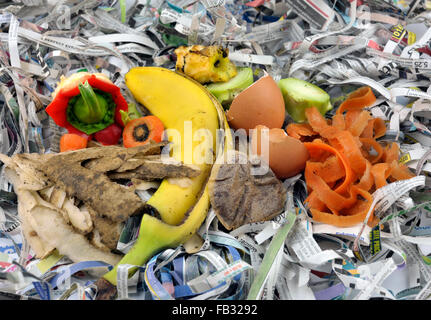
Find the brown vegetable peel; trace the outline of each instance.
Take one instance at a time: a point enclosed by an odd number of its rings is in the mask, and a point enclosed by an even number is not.
[[[223,226],[229,230],[237,228],[245,224],[262,221],[270,220],[279,214],[283,211],[287,195],[283,185],[269,168],[266,174],[260,175],[252,175],[252,164],[244,153],[234,152],[235,161],[229,161],[223,164],[215,164],[210,178],[209,185],[210,198],[211,204],[216,214]]]

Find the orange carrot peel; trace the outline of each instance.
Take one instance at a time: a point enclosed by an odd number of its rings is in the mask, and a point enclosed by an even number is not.
[[[376,139],[385,135],[386,127],[382,119],[372,117],[368,110],[362,110],[377,101],[370,87],[362,87],[352,93],[348,97],[340,106],[331,120],[326,120],[316,108],[308,108],[305,112],[308,122],[303,124],[290,124],[285,128],[288,135],[303,141],[310,155],[304,173],[309,195],[306,201],[314,221],[334,225],[340,227],[350,227],[363,222],[371,208],[373,200],[372,194],[375,190],[384,186],[389,182],[411,178],[415,176],[407,167],[398,163],[399,151],[398,145],[394,142],[385,146]],[[374,226],[378,221],[372,212],[367,224]]]

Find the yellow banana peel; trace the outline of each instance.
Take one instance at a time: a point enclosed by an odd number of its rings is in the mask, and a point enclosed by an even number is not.
[[[197,164],[201,171],[200,175],[192,179],[192,183],[186,188],[167,180],[163,181],[157,191],[147,203],[157,209],[163,221],[171,225],[178,225],[183,219],[185,214],[196,202],[200,195],[202,185],[206,180],[211,168],[215,146],[215,139],[202,142],[199,136],[201,129],[206,129],[215,137],[219,124],[216,109],[212,100],[202,88],[190,80],[168,69],[153,67],[132,68],[125,76],[126,84],[138,102],[145,106],[151,113],[161,119],[169,136],[169,140],[173,142],[172,151],[172,157],[188,164]]]

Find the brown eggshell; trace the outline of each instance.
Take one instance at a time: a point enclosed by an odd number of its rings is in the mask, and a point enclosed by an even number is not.
[[[300,141],[287,135],[283,129],[275,128],[269,130],[269,143],[268,147],[269,155],[261,147],[262,144],[261,139],[265,137],[265,135],[261,133],[263,129],[269,129],[259,124],[252,133],[252,153],[260,155],[269,160],[269,166],[279,179],[283,179],[291,177],[301,172],[305,167],[306,162],[309,158],[309,154],[304,144]]]
[[[239,94],[233,101],[227,113],[227,118],[231,127],[235,129],[245,129],[249,135],[249,130],[254,128],[258,125],[264,125],[269,128],[281,128],[285,118],[285,105],[281,91],[276,83],[271,76],[266,75],[255,82]]]

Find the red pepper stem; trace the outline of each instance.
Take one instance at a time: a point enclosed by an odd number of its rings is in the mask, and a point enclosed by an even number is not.
[[[90,84],[89,84],[87,80],[84,84],[80,83],[79,83],[78,87],[82,98],[84,103],[86,106],[89,113],[89,119],[96,119],[103,115],[106,111],[100,104],[99,100],[96,95],[96,94]]]

